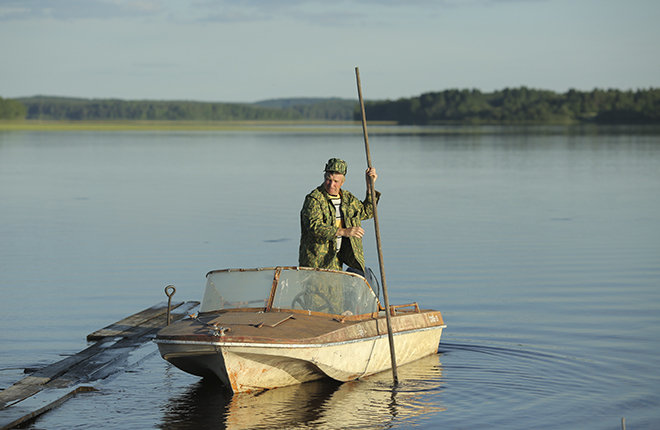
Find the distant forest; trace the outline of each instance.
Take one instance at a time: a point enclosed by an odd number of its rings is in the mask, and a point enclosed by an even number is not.
[[[570,90],[564,93],[520,87],[490,92],[456,89],[426,93],[416,97],[364,102],[368,121],[384,121],[410,125],[460,124],[551,124],[591,122],[606,124],[660,124],[660,89],[649,89],[630,91],[595,89],[589,92]],[[88,99],[36,96],[16,99],[0,99],[0,119],[57,120],[80,121],[90,120],[227,121],[360,121],[360,113],[357,101],[337,98],[307,98],[270,100],[254,103],[221,103],[186,101],[123,100],[115,99]]]
[[[117,99],[86,99],[37,96],[35,97],[15,99],[25,107],[25,120],[91,120],[98,121],[109,120],[204,121],[256,121],[265,120],[269,121],[296,120],[352,120],[355,101],[335,99],[291,99],[266,101],[255,103],[221,103],[186,101],[121,100]]]
[[[26,109],[24,105],[20,102],[16,100],[8,99],[4,99],[0,96],[0,119],[21,119],[26,117]]]
[[[545,90],[536,90],[522,87],[485,93],[475,90],[450,90],[423,94],[417,97],[392,101],[376,101],[365,105],[366,115],[369,120],[378,121],[395,121],[400,124],[438,124],[455,123],[462,124],[533,123],[543,124],[591,122],[607,124],[660,124],[660,89],[629,91],[595,89],[589,92],[571,90],[562,94]]]

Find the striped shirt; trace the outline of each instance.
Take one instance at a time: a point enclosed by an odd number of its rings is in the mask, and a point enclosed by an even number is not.
[[[334,205],[335,209],[335,219],[336,219],[335,223],[337,228],[341,228],[343,223],[342,222],[341,201],[341,197],[338,195],[334,196],[329,194],[330,201]],[[341,247],[343,237],[337,236],[336,240],[337,242],[337,253]]]

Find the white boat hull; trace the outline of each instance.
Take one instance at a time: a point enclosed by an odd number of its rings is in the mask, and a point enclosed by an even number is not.
[[[246,342],[168,340],[156,340],[163,358],[187,372],[202,376],[215,376],[235,392],[260,390],[291,385],[327,377],[340,381],[348,381],[391,369],[389,341],[386,334],[356,340],[318,344],[281,344]],[[436,353],[444,325],[440,325],[395,333],[393,338],[397,364],[402,365],[432,354]]]

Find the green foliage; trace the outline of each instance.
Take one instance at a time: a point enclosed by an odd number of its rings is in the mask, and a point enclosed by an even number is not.
[[[30,97],[22,100],[27,108],[27,118],[45,120],[189,120],[202,121],[289,120],[351,120],[355,102],[336,99],[323,99],[313,102],[303,101],[288,103],[284,100],[278,103],[274,101],[251,104],[233,103],[213,103],[186,101],[130,101],[110,99],[80,99],[45,97]]]
[[[8,119],[12,120],[17,119],[21,119],[25,118],[26,114],[26,109],[24,105],[20,102],[15,100],[9,99],[4,99],[0,96],[0,119]]]
[[[589,92],[570,90],[562,94],[551,91],[521,87],[505,89],[487,93],[474,89],[454,89],[423,94],[417,97],[367,102],[365,107],[368,121],[385,121],[403,124],[535,124],[591,122],[605,124],[660,124],[660,89],[629,91],[595,89]],[[18,100],[0,99],[0,118],[9,119],[24,118],[36,120],[72,120],[215,121],[299,121],[303,120],[338,121],[360,120],[360,111],[357,101],[333,98],[303,98],[268,100],[256,103],[216,103],[185,101],[166,101],[62,98],[37,96]]]
[[[456,123],[461,124],[532,123],[536,124],[559,123],[593,122],[607,124],[631,124],[660,123],[660,89],[629,91],[595,89],[590,92],[581,92],[574,90],[561,94],[545,90],[537,90],[522,87],[485,93],[475,90],[450,90],[423,94],[418,97],[393,101],[375,101],[366,103],[365,108],[369,121],[395,121],[401,124],[437,124]],[[360,113],[356,112],[353,119],[360,120]]]

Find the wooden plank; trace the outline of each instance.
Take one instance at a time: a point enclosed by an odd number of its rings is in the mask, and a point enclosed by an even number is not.
[[[47,388],[66,388],[85,382],[97,380],[108,376],[121,370],[114,364],[123,360],[134,350],[153,338],[158,330],[166,325],[166,313],[160,313],[154,317],[146,318],[144,316],[152,315],[155,306],[146,310],[151,312],[139,312],[142,316],[134,319],[139,325],[126,328],[121,338],[106,339],[96,343],[74,355],[66,358],[37,371],[21,380],[4,390],[0,391],[0,411],[11,409],[21,412],[22,407],[16,408],[17,404]],[[172,322],[181,319],[198,306],[200,302],[179,303],[177,307],[171,314]],[[11,413],[12,417],[18,413]]]
[[[0,392],[0,410],[5,408],[30,396],[41,390],[46,384],[62,375],[69,369],[101,352],[107,345],[107,343],[97,343],[76,354],[45,367],[22,379],[11,386]]]
[[[50,389],[44,390],[29,399],[25,401],[18,407],[0,410],[0,429],[3,430],[13,428],[50,410],[58,406],[76,394],[83,392],[96,391],[93,387],[81,385],[77,386],[60,389]]]
[[[104,340],[90,346],[74,355],[70,356],[37,371],[4,390],[0,392],[0,410],[13,401],[19,400],[33,394],[50,381],[59,377],[74,368],[80,363],[89,360],[106,349],[116,347],[120,340]],[[161,312],[154,314],[154,310],[159,306],[157,305],[133,315],[140,315],[140,317],[132,319],[141,325],[131,327],[123,325],[122,333],[126,337],[141,337],[154,328],[158,330],[166,325],[166,314]],[[171,314],[173,320],[184,318],[187,314],[175,311]],[[149,314],[152,318],[143,318]],[[130,317],[121,321],[128,321]],[[177,307],[181,306],[180,302]]]
[[[277,321],[272,323],[268,325],[273,328],[286,321],[290,319],[295,319],[293,315],[294,314],[290,314],[286,316]]]
[[[167,303],[160,303],[127,317],[112,324],[87,335],[87,340],[90,341],[99,340],[107,337],[111,337],[131,335],[130,331],[133,327],[142,325],[147,321],[157,317],[161,315],[165,315],[167,311]],[[172,310],[173,310],[180,306],[183,302],[172,303]]]

